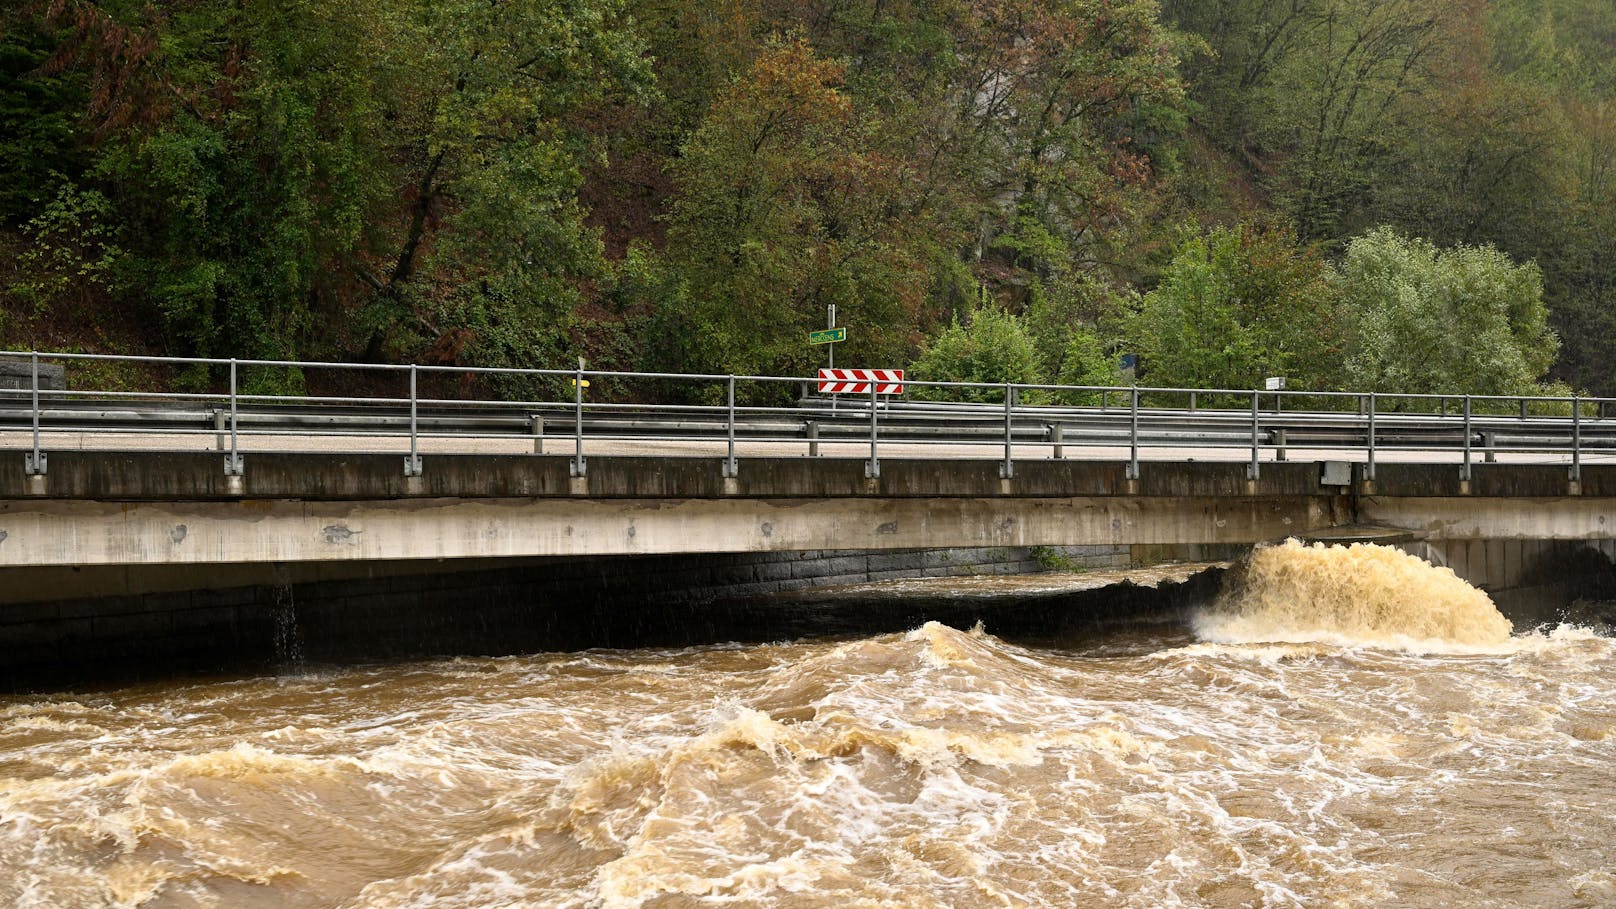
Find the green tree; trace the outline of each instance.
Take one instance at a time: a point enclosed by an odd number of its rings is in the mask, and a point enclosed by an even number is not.
[[[89,178],[105,188],[120,229],[122,279],[159,318],[173,353],[297,356],[313,331],[314,313],[331,260],[355,249],[370,205],[381,195],[364,140],[373,124],[362,117],[370,80],[364,77],[363,29],[349,17],[316,4],[237,5],[202,1],[173,18],[152,7],[82,1],[53,5],[51,22],[66,31],[57,59],[84,73],[92,88],[89,116],[97,142]]]
[[[0,221],[24,222],[53,197],[64,181],[78,180],[86,164],[80,120],[89,101],[83,80],[71,74],[48,74],[41,71],[55,42],[27,20],[7,21],[8,17],[0,17]]]
[[[1074,269],[1059,271],[1049,279],[1035,283],[1030,290],[1030,298],[1023,313],[1023,320],[1037,347],[1040,360],[1051,376],[1065,374],[1067,354],[1077,336],[1099,337],[1112,333],[1116,323],[1128,306],[1124,294],[1094,272]],[[1087,367],[1075,367],[1080,373]]]
[[[1352,241],[1332,283],[1338,289],[1349,324],[1345,362],[1347,380],[1352,388],[1386,392],[1499,395],[1531,393],[1554,359],[1558,343],[1547,322],[1541,272],[1534,263],[1518,265],[1492,246],[1439,248],[1424,239],[1406,237],[1391,228],[1380,228]]]
[[[967,322],[963,324],[957,320],[926,344],[909,374],[916,380],[945,382],[1038,384],[1045,382],[1033,340],[1019,318],[985,302],[972,312]],[[1004,402],[1003,388],[948,388],[913,386],[915,399],[984,402]],[[1037,400],[1035,392],[1021,396],[1023,400]]]
[[[1297,247],[1289,231],[1246,226],[1219,228],[1183,243],[1156,288],[1144,296],[1130,331],[1149,383],[1158,386],[1244,389],[1260,387],[1264,376],[1287,376],[1292,388],[1325,389],[1339,384],[1337,306],[1324,262],[1312,251]]]
[[[90,178],[104,187],[120,225],[124,281],[159,316],[174,352],[291,357],[309,352],[377,359],[450,339],[474,361],[527,364],[535,344],[552,351],[579,284],[599,271],[600,245],[578,205],[579,162],[591,145],[574,121],[585,106],[643,90],[647,77],[637,41],[622,27],[614,0],[524,0],[501,4],[386,0],[366,7],[299,0],[258,4],[198,0],[182,10],[110,0],[40,4],[41,21],[64,36],[54,59],[84,75],[90,87],[89,121],[98,140]]]
[[[399,5],[384,21],[397,41],[380,60],[389,90],[382,108],[392,126],[383,133],[394,197],[407,203],[382,236],[380,268],[359,270],[373,291],[364,317],[372,329],[366,344],[366,358],[377,358],[401,331],[405,345],[417,340],[439,341],[439,356],[486,365],[515,366],[553,364],[562,357],[581,283],[602,277],[602,245],[579,199],[583,164],[599,153],[596,140],[578,124],[585,112],[614,103],[634,103],[650,96],[650,77],[640,41],[615,0],[520,0],[495,4],[471,0],[395,0]]]
[[[1616,358],[1616,259],[1610,238],[1616,237],[1616,98],[1598,103],[1571,104],[1569,112],[1577,126],[1568,152],[1577,189],[1554,236],[1557,241],[1543,250],[1545,292],[1553,326],[1564,343],[1553,375],[1598,395],[1616,395],[1616,374],[1609,366]]]

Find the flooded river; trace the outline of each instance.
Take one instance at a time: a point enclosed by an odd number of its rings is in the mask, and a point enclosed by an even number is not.
[[[452,660],[0,699],[0,906],[57,907],[790,907],[1564,907],[1616,905],[1616,640],[1572,626],[1515,635],[1487,599],[1447,573],[1390,550],[1282,547],[1259,553],[1236,591],[1183,626],[1155,627],[1070,646],[1012,644],[986,631],[929,623],[906,633],[769,645],[726,645]]]

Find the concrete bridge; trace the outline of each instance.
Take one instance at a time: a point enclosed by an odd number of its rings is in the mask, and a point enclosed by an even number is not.
[[[578,370],[572,403],[418,400],[415,367],[409,367],[409,398],[237,401],[233,363],[228,394],[176,395],[75,391],[29,366],[27,387],[0,397],[0,634],[13,684],[24,684],[71,652],[74,662],[158,657],[203,666],[229,651],[267,660],[299,617],[325,641],[388,642],[412,622],[430,652],[472,652],[483,646],[450,633],[469,612],[486,628],[529,628],[531,636],[502,636],[500,647],[540,649],[611,642],[611,635],[555,636],[583,604],[597,616],[632,616],[647,602],[696,602],[887,578],[1035,568],[1047,549],[1055,564],[1115,568],[1185,558],[1227,558],[1256,543],[1296,538],[1393,541],[1498,592],[1555,579],[1555,566],[1580,552],[1616,557],[1616,429],[1605,402],[1550,399],[1410,399],[1388,414],[1374,395],[1269,402],[1256,391],[1003,389],[1003,405],[900,405],[877,400],[738,407],[735,377],[684,377],[728,388],[725,405],[639,408],[583,401]],[[1098,403],[1024,405],[1021,392],[1099,394]],[[1297,405],[1335,400],[1345,409],[1311,414]],[[1247,393],[1249,409],[1226,408]]]
[[[998,462],[986,460],[887,460],[880,477],[868,477],[857,459],[753,458],[738,476],[724,477],[716,461],[700,458],[594,457],[586,477],[572,477],[565,456],[438,455],[425,475],[404,476],[390,455],[259,453],[245,478],[224,475],[213,457],[199,452],[52,452],[48,480],[0,471],[0,567],[172,565],[943,548],[997,546],[1250,544],[1371,525],[1429,543],[1481,540],[1595,541],[1610,538],[1616,523],[1616,465],[1586,465],[1576,483],[1554,465],[1477,464],[1466,482],[1451,465],[1384,463],[1368,481],[1362,466],[1341,462],[1269,462],[1254,480],[1241,462],[1144,462],[1133,479],[1126,464],[1051,460],[1021,462],[1013,478],[1001,477]]]
[[[796,398],[807,379],[221,360],[126,359],[229,377],[222,390],[187,394],[73,388],[74,369],[109,356],[15,353],[10,389],[0,388],[0,446],[15,452],[17,470],[0,466],[0,568],[284,563],[1061,545],[1243,545],[1362,524],[1382,525],[1426,540],[1605,540],[1616,488],[1616,425],[1608,401],[1590,399],[913,383],[961,401],[901,403],[878,395]],[[346,387],[370,382],[370,396],[244,395],[237,379],[242,370],[337,374]],[[570,402],[432,397],[492,380],[571,388]],[[665,396],[695,400],[721,393],[723,403],[699,405],[584,400],[589,383],[660,383]],[[994,393],[1002,403],[965,403]],[[408,396],[381,393],[401,382]]]

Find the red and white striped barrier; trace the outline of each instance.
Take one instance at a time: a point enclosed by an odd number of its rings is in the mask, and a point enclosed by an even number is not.
[[[818,392],[823,393],[869,394],[874,383],[877,394],[903,394],[904,369],[834,369],[820,368],[818,372]]]

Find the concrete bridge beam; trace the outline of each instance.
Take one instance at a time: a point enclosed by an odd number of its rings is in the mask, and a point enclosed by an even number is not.
[[[1258,543],[1325,526],[1336,520],[1329,498],[1295,496],[1162,498],[1128,497],[889,499],[557,499],[413,500],[362,502],[265,500],[177,503],[116,503],[84,501],[0,504],[0,566],[183,564],[623,555],[816,550],[938,549],[978,546],[1060,546],[1075,541],[1115,544]]]

